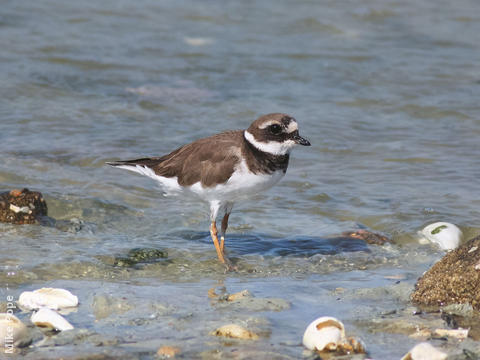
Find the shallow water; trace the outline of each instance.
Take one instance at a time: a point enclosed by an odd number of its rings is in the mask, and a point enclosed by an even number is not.
[[[0,12],[0,142],[0,182],[3,190],[26,187],[44,193],[52,218],[67,221],[62,228],[0,225],[2,298],[46,285],[68,288],[78,296],[82,305],[68,318],[75,327],[106,339],[102,347],[85,336],[56,347],[35,347],[25,353],[32,358],[105,353],[128,357],[150,358],[163,343],[180,344],[187,358],[240,357],[273,358],[272,353],[298,358],[302,356],[301,338],[306,325],[320,315],[333,315],[345,322],[348,332],[363,338],[373,359],[398,358],[417,342],[405,335],[377,334],[362,323],[388,310],[409,307],[408,294],[416,280],[443,253],[435,247],[416,244],[415,232],[432,221],[448,221],[461,226],[467,238],[479,233],[480,120],[479,5],[476,1],[437,2],[423,1],[311,2],[266,1],[258,4],[240,2],[142,1],[65,2],[56,0],[36,2],[18,0],[5,2]],[[222,130],[244,128],[261,113],[286,112],[298,119],[301,134],[309,139],[313,146],[294,150],[288,174],[276,187],[234,208],[226,244],[240,272],[224,275],[208,236],[208,206],[162,197],[152,180],[105,166],[105,161],[164,154],[187,142]],[[259,298],[274,297],[289,300],[291,307],[278,312],[215,308],[207,297],[208,288],[225,286],[229,293],[247,289]],[[257,328],[267,334],[254,344],[227,343],[208,334],[225,323],[238,321]],[[339,232],[362,227],[391,236],[397,245],[368,246],[360,241],[339,241]],[[117,266],[114,259],[140,247],[166,249],[169,258],[133,266]],[[107,295],[128,301],[130,310],[96,319],[94,297]],[[67,224],[72,219],[81,220],[82,226]]]

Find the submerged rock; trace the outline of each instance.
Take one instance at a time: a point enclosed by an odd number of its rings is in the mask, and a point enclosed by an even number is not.
[[[98,320],[106,318],[113,314],[120,315],[130,310],[134,307],[129,304],[127,300],[123,298],[117,298],[112,296],[106,295],[96,295],[93,300],[93,304],[92,304],[94,316]]]
[[[120,342],[124,343],[124,340],[120,338],[110,337],[100,334],[90,330],[84,329],[73,329],[73,330],[61,332],[53,336],[44,337],[42,340],[35,344],[38,347],[50,347],[68,345],[80,345],[85,346],[85,344],[91,344],[95,346],[112,346],[116,345]]]
[[[392,241],[388,238],[380,234],[371,232],[367,230],[363,229],[362,229],[357,230],[344,232],[343,231],[342,236],[351,238],[364,240],[367,244],[376,245],[383,245],[387,243],[391,243]]]
[[[411,300],[415,303],[420,305],[439,306],[467,303],[472,305],[475,310],[480,310],[480,236],[470,240],[455,250],[447,254],[421,277],[416,283],[414,292],[411,295]]]
[[[153,248],[133,248],[124,256],[99,256],[98,258],[103,262],[108,265],[119,267],[134,267],[139,264],[154,263],[166,259],[168,255],[167,251],[162,250]]]
[[[136,263],[143,262],[143,263],[148,262],[153,262],[159,259],[167,258],[168,255],[166,251],[161,250],[153,248],[132,248],[127,254],[127,258],[132,261]]]
[[[47,205],[41,193],[39,192],[34,192],[25,188],[21,190],[16,189],[9,192],[0,193],[0,222],[16,224],[34,224],[39,223],[40,218],[47,215]]]

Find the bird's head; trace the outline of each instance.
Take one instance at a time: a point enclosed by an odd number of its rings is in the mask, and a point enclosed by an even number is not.
[[[258,150],[275,155],[284,155],[289,153],[293,147],[297,145],[310,146],[310,142],[299,135],[298,126],[297,121],[292,117],[288,115],[280,113],[273,113],[262,116],[253,122],[248,129],[244,131],[245,139]]]

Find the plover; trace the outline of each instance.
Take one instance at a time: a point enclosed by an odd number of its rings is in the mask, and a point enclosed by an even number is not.
[[[310,142],[299,135],[297,122],[293,117],[280,113],[273,113],[262,116],[253,122],[248,129],[224,132],[192,142],[177,149],[165,156],[122,161],[115,161],[106,163],[112,166],[132,171],[152,178],[160,183],[165,195],[185,195],[195,197],[210,203],[210,232],[219,261],[231,269],[231,265],[225,254],[225,235],[228,225],[229,216],[232,210],[234,202],[266,190],[276,184],[287,172],[290,151],[297,145],[310,146]],[[216,221],[218,214],[223,215],[221,226],[219,243]]]

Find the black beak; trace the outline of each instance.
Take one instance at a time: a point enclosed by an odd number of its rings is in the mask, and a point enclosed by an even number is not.
[[[297,133],[296,133],[293,138],[293,139],[295,142],[296,143],[303,146],[310,146],[311,144],[308,140],[302,137]]]

